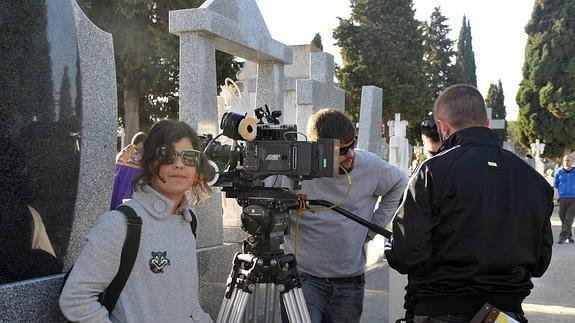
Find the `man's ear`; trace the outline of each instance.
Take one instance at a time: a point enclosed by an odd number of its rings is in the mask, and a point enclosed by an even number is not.
[[[447,121],[443,120],[437,120],[436,123],[438,126],[438,130],[439,128],[441,138],[440,138],[442,142],[446,140],[451,134],[452,130]]]

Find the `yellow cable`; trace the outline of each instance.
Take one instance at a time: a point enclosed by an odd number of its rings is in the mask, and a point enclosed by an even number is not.
[[[348,188],[346,192],[338,202],[333,205],[329,207],[319,208],[312,208],[308,207],[308,211],[309,210],[316,212],[330,210],[338,206],[345,201],[351,191],[352,185],[352,181],[351,177],[345,168],[340,165],[339,167],[344,171],[347,176],[348,180]]]
[[[305,201],[298,199],[299,207],[296,211],[296,225],[294,237],[294,254],[297,260],[298,241],[299,225],[299,221],[300,217],[305,213],[306,207]],[[306,209],[314,212],[330,210],[336,207],[345,201],[351,191],[352,185],[352,181],[351,177],[345,168],[340,165],[339,167],[344,171],[347,176],[348,180],[348,187],[346,192],[338,202],[330,207],[320,208],[316,208],[318,209],[308,207]]]

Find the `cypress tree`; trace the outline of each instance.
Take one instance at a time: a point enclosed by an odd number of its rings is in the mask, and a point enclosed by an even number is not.
[[[322,39],[320,34],[318,33],[316,33],[313,38],[311,42],[314,45],[321,51],[323,51]]]
[[[424,24],[424,45],[425,73],[433,98],[436,98],[440,92],[450,85],[454,84],[455,78],[452,60],[455,54],[454,45],[454,41],[450,40],[448,36],[450,29],[446,23],[447,18],[441,14],[440,7],[436,7],[431,15],[429,23]]]
[[[413,142],[419,135],[419,125],[430,105],[430,100],[423,72],[423,52],[421,24],[414,17],[412,0],[355,0],[351,2],[352,11],[350,19],[340,19],[339,25],[334,31],[334,38],[341,49],[344,66],[335,71],[340,85],[346,92],[346,110],[358,122],[361,92],[362,85],[374,85],[383,88],[383,121],[391,120],[396,112],[401,113],[402,117],[408,120],[408,138]]]
[[[518,119],[518,143],[526,148],[537,139],[541,139],[546,145],[544,155],[550,157],[560,157],[566,150],[570,151],[575,149],[575,86],[575,18],[572,13],[575,12],[575,0],[558,0],[556,1],[536,1],[531,18],[525,29],[528,36],[527,44],[525,50],[525,60],[523,68],[523,78],[516,99],[520,109]]]
[[[472,40],[470,23],[464,15],[457,45],[456,64],[456,83],[472,85],[476,87],[477,86],[476,69],[474,54],[472,44]]]
[[[492,119],[506,119],[506,108],[504,102],[504,94],[501,80],[499,80],[497,84],[490,84],[487,97],[485,98],[486,107],[492,109]],[[502,141],[506,139],[507,135],[506,127],[503,129],[495,129],[494,131],[498,133]]]

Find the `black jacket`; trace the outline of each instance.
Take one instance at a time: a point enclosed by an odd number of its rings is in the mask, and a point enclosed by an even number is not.
[[[460,130],[449,137],[440,150],[439,154],[421,164],[412,176],[399,209],[393,222],[393,248],[385,252],[391,267],[408,276],[407,295],[416,299],[414,310],[417,315],[455,314],[476,312],[486,301],[503,310],[522,313],[521,304],[532,288],[531,277],[540,277],[548,267],[551,258],[552,238],[550,219],[553,208],[553,189],[533,168],[512,153],[501,148],[496,134],[488,128],[478,127]]]

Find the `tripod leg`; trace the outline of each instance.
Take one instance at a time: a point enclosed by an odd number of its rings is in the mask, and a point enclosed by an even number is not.
[[[239,323],[246,306],[249,293],[247,293],[241,290],[236,288],[232,293],[230,299],[224,298],[216,323]]]
[[[270,321],[271,308],[273,308],[273,303],[272,284],[268,283],[266,284],[265,285],[265,300],[264,317],[264,321],[265,323],[269,323]]]
[[[252,295],[253,299],[253,305],[252,303],[253,309],[252,307],[253,315],[253,323],[258,322],[258,310],[259,312],[258,306],[260,290],[259,285],[256,285],[256,287]]]
[[[229,300],[225,297],[224,297],[216,322],[225,322],[229,319],[230,313],[231,310],[236,298],[238,291],[238,289],[234,289],[230,298]]]
[[[311,322],[303,294],[299,288],[297,288],[283,294],[282,297],[288,317],[290,323],[307,323]]]
[[[272,319],[272,323],[276,323],[281,322],[281,302],[279,292],[276,287],[276,285],[272,285],[273,289],[273,300]]]
[[[243,314],[246,307],[249,294],[249,293],[243,291],[238,289],[237,292],[236,301],[232,306],[230,313],[230,315],[229,320],[225,321],[222,321],[222,323],[240,323]]]
[[[301,287],[299,288],[295,288],[295,289],[291,291],[294,293],[297,304],[301,314],[304,319],[307,318],[308,322],[311,321],[310,318],[307,306],[303,292],[303,291]]]

